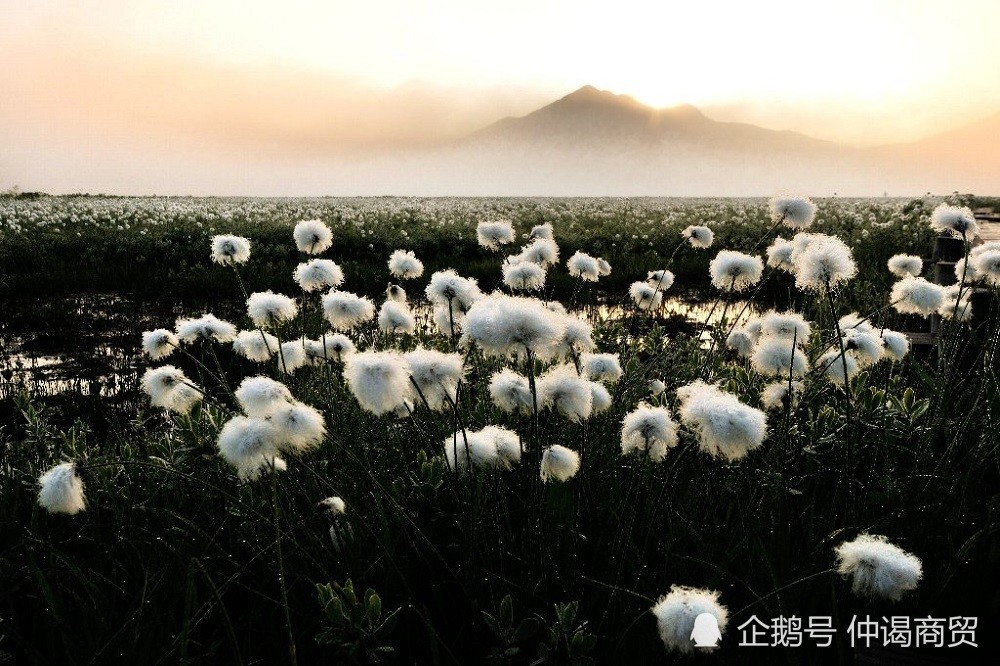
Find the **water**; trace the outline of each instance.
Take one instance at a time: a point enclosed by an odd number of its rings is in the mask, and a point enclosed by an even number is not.
[[[118,396],[136,389],[139,373],[143,367],[140,348],[142,332],[161,327],[172,328],[178,317],[198,315],[210,310],[222,318],[235,322],[244,320],[238,302],[209,308],[205,303],[149,301],[123,295],[97,294],[40,301],[9,301],[4,304],[4,316],[0,326],[0,397],[7,397],[19,391],[29,391],[35,395],[75,394],[106,397]],[[674,297],[664,301],[658,320],[667,327],[669,333],[701,331],[703,337],[707,336],[706,324],[718,324],[723,314],[724,304],[702,303]],[[593,323],[639,316],[631,305],[598,304],[584,308],[581,312]],[[420,331],[433,331],[432,312],[428,306],[415,306],[413,310]],[[753,313],[744,302],[733,302],[725,311],[730,321],[742,312],[742,321]]]

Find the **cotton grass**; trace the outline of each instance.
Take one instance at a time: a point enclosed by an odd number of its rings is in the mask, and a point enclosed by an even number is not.
[[[269,291],[251,294],[247,301],[248,314],[255,325],[259,327],[274,326],[295,318],[298,312],[298,307],[294,300],[287,296]]]
[[[424,265],[415,255],[412,251],[400,250],[396,250],[392,252],[388,261],[388,267],[391,274],[395,277],[402,280],[416,279],[422,276],[424,271]]]
[[[584,281],[597,282],[601,275],[600,267],[597,259],[581,251],[578,251],[567,260],[567,268],[570,275]]]
[[[778,196],[773,198],[768,202],[772,221],[778,224],[782,224],[794,229],[806,228],[813,223],[817,209],[816,205],[807,198],[799,197]]]
[[[363,409],[378,416],[392,411],[403,406],[404,402],[412,394],[409,376],[409,368],[404,357],[396,352],[369,352],[357,352],[349,356],[345,363],[344,376],[352,393]]]
[[[229,235],[217,235],[212,238],[211,245],[211,253],[212,259],[216,264],[234,266],[245,263],[249,260],[251,252],[249,240],[244,237]]]
[[[324,316],[334,329],[350,330],[372,319],[375,314],[375,305],[370,299],[346,291],[333,291],[323,296],[322,301]]]
[[[863,534],[852,541],[840,544],[835,550],[837,561],[836,568],[840,574],[851,581],[853,591],[861,596],[876,597],[898,602],[905,593],[916,589],[922,576],[922,564],[920,559],[891,543],[883,536]]]
[[[193,342],[199,340],[213,341],[221,343],[230,343],[236,338],[237,330],[233,324],[219,319],[211,314],[205,314],[200,317],[179,319],[176,324],[177,337],[184,342]]]
[[[719,603],[719,592],[675,585],[671,587],[669,593],[659,598],[651,610],[657,621],[658,633],[666,649],[683,653],[693,652],[695,643],[692,639],[696,618],[700,615],[707,613],[713,616],[720,632],[725,630],[728,620],[728,609]]]
[[[500,246],[513,242],[515,238],[515,232],[510,222],[504,221],[480,222],[477,227],[477,236],[479,244],[483,247],[490,250],[497,250]]]
[[[857,275],[857,267],[850,249],[840,238],[825,236],[811,241],[803,251],[794,258],[796,282],[796,287],[803,291],[819,291],[823,289],[835,289],[845,284]]]
[[[944,300],[944,289],[939,285],[929,282],[923,278],[917,277],[908,277],[897,281],[891,289],[890,300],[897,311],[903,314],[917,314],[925,317],[936,312],[941,306]]]
[[[49,513],[58,514],[75,515],[85,510],[86,506],[84,487],[82,480],[78,474],[75,463],[65,462],[52,467],[39,478],[38,504]]]
[[[306,292],[314,292],[325,288],[338,287],[344,282],[344,275],[342,270],[333,260],[317,258],[300,264],[296,267],[293,277],[298,285]]]
[[[172,331],[165,329],[156,329],[142,333],[142,348],[144,353],[148,355],[151,360],[160,360],[172,354],[180,344],[180,340]]]
[[[720,457],[730,461],[738,460],[746,456],[750,451],[760,447],[766,434],[766,415],[761,411],[743,404],[736,396],[722,391],[716,387],[699,381],[677,389],[677,395],[681,403],[679,414],[682,422],[696,432],[701,450],[715,457]]]
[[[553,445],[543,450],[540,468],[540,477],[543,482],[557,481],[564,482],[572,478],[578,473],[581,463],[579,453],[561,445]]]
[[[141,381],[142,387],[150,399],[152,405],[180,414],[187,414],[193,406],[202,400],[202,392],[186,376],[181,370],[171,365],[165,365],[155,368],[149,368],[144,374]]]
[[[712,246],[714,239],[714,233],[708,226],[700,225],[690,225],[681,232],[682,237],[686,238],[691,246],[697,249],[706,249]]]
[[[659,462],[665,459],[668,450],[678,444],[678,426],[672,419],[666,408],[640,404],[637,408],[625,416],[622,423],[621,440],[622,453],[627,455],[632,452],[646,452],[651,461]]]
[[[898,254],[891,257],[887,263],[887,267],[892,274],[902,278],[919,276],[923,269],[923,262],[921,258],[913,255]]]
[[[960,236],[970,241],[979,235],[979,226],[972,211],[967,207],[959,207],[947,205],[942,203],[933,210],[929,224],[933,230],[943,233],[949,233],[955,236]]]
[[[743,291],[759,282],[762,276],[763,266],[761,259],[740,252],[728,250],[721,250],[711,262],[709,267],[712,283],[716,288],[725,291]]]
[[[261,330],[249,330],[239,332],[233,342],[233,348],[236,353],[249,360],[260,363],[269,361],[278,350],[280,342],[276,336]]]
[[[297,223],[294,228],[293,235],[297,247],[300,252],[313,255],[321,254],[332,246],[332,230],[320,220],[305,220]]]

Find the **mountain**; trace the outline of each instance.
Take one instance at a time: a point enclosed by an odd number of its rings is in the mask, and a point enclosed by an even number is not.
[[[351,165],[340,182],[365,184],[360,190],[369,194],[559,196],[766,196],[785,191],[821,196],[837,194],[850,196],[919,195],[928,191],[1000,193],[1000,115],[955,131],[913,143],[862,149],[825,141],[794,132],[770,130],[749,124],[713,120],[691,105],[656,110],[629,97],[585,86],[524,116],[504,118],[459,140],[437,148],[372,159]]]
[[[713,121],[694,106],[688,105],[657,109],[644,105],[629,96],[603,91],[588,85],[523,117],[503,119],[475,133],[473,139],[500,142],[529,142],[571,145],[585,143],[593,145],[612,141],[645,147],[660,147],[665,144],[682,143],[728,148],[767,145],[776,147],[821,150],[830,148],[833,144],[793,132],[769,130],[748,124]]]

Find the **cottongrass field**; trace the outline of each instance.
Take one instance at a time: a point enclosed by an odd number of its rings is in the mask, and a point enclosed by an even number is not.
[[[201,255],[187,274],[210,279],[218,303],[240,303],[238,318],[197,313],[142,335],[142,401],[108,427],[60,420],[53,407],[24,391],[12,397],[19,418],[4,429],[0,651],[37,663],[466,663],[551,664],[787,661],[791,663],[850,662],[860,654],[846,632],[853,616],[978,617],[979,648],[954,648],[966,664],[988,651],[996,623],[997,363],[1000,243],[981,243],[971,210],[960,205],[887,204],[781,197],[766,202],[643,205],[624,226],[620,203],[563,204],[510,202],[417,213],[359,226],[340,217],[261,225],[251,234],[229,213],[187,232]],[[47,203],[4,204],[5,252],[33,243],[32,224],[64,251],[100,225]],[[739,627],[752,618],[829,616],[836,632],[829,648],[741,648]],[[696,291],[704,301],[704,319],[667,333],[662,304],[683,289]],[[946,288],[928,280],[934,239],[939,233],[958,240],[963,251]],[[694,648],[691,633],[701,613],[713,615],[721,640],[717,650]],[[146,220],[129,247],[162,242],[174,228]],[[421,215],[440,216],[460,258],[449,265],[447,242],[426,232]],[[913,347],[905,332],[926,329],[934,320],[935,346]],[[263,283],[288,256],[276,292]],[[276,253],[268,241],[295,248]]]

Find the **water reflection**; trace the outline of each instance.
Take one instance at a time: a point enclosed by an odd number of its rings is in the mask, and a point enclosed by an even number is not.
[[[178,317],[197,315],[209,310],[204,304],[149,302],[118,295],[86,295],[44,302],[5,303],[5,319],[0,325],[0,398],[26,390],[38,395],[70,393],[92,396],[112,397],[136,390],[139,372],[143,366],[140,350],[142,332],[160,327],[172,328]],[[578,309],[576,313],[594,323],[620,321],[626,325],[626,335],[638,337],[636,325],[641,329],[650,318],[674,332],[682,331],[708,339],[708,326],[718,324],[724,315],[729,322],[745,322],[755,311],[744,301],[725,303],[700,302],[680,297],[666,298],[660,308],[652,313],[640,311],[630,304],[594,304]],[[436,332],[432,308],[425,303],[411,305],[420,333]],[[214,305],[210,309],[222,318],[240,323],[245,316],[236,302],[222,307]]]

